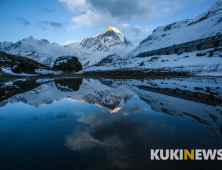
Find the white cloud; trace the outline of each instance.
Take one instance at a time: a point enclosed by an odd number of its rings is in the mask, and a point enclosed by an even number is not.
[[[125,35],[130,35],[137,36],[145,31],[140,28],[142,27],[133,27],[127,24],[122,24],[122,28],[120,28],[121,30],[124,34]]]
[[[86,3],[86,1],[84,0],[60,0],[58,1],[66,3],[69,8],[72,9],[73,9],[78,6],[85,5]]]
[[[103,26],[112,25],[115,23],[114,25],[120,24],[124,21],[130,22],[131,20],[138,19],[147,19],[151,18],[165,15],[198,3],[205,1],[205,0],[159,0],[130,0],[132,1],[126,0],[102,0],[104,1],[98,0],[58,0],[58,1],[66,4],[68,8],[72,10],[75,14],[72,20],[78,27],[83,26],[91,27],[95,25]]]
[[[101,21],[102,17],[101,19],[101,14],[98,12],[90,10],[86,11],[85,13],[75,17],[73,17],[72,21],[76,23],[79,26],[89,26],[89,27],[100,21]]]
[[[122,24],[123,27],[127,27],[131,25],[128,24]]]
[[[129,36],[134,36],[134,37],[146,32],[150,32],[154,30],[156,28],[161,25],[164,25],[160,23],[158,23],[158,24],[146,26],[132,26],[128,24],[122,24],[118,27],[124,35]]]
[[[77,42],[80,42],[82,40],[69,40],[64,43],[61,45],[66,45]]]

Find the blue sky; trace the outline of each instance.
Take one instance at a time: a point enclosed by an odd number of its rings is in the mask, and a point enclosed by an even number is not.
[[[0,42],[8,41],[11,42],[17,42],[17,41],[27,37],[32,36],[37,39],[48,39],[51,43],[55,42],[59,44],[67,44],[71,42],[79,41],[86,37],[92,37],[107,30],[109,26],[116,27],[134,44],[137,44],[151,34],[154,29],[159,26],[169,24],[176,21],[194,18],[204,12],[214,4],[218,0],[101,0],[22,0],[0,0]]]

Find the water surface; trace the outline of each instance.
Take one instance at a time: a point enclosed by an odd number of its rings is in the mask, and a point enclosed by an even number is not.
[[[160,169],[221,169],[221,161],[150,161],[150,149],[222,149],[222,120],[221,91],[222,78],[189,78],[143,79],[139,80],[127,79],[84,79],[78,78],[18,80],[0,84],[0,170],[22,170],[53,169],[57,170],[66,169],[74,170],[95,169]]]

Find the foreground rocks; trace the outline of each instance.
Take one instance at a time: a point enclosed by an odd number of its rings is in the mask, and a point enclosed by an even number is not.
[[[22,72],[26,73],[33,74],[35,73],[35,67],[33,65],[23,62],[21,63],[20,63],[17,65],[13,66],[13,68],[11,70],[15,73],[24,73]]]
[[[74,71],[77,72],[81,70],[82,70],[82,65],[79,61],[77,57],[71,56],[63,56],[58,58],[57,58],[55,62],[54,63],[53,70],[57,71],[59,70],[63,71],[70,72]]]
[[[35,73],[35,69],[43,69],[50,70],[51,68],[35,61],[34,60],[19,56],[8,54],[0,51],[0,67],[6,67],[11,68],[12,72],[17,73],[24,73],[33,74]]]

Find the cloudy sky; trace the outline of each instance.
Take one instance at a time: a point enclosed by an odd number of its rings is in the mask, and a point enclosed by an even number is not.
[[[71,42],[79,41],[86,37],[92,37],[107,30],[109,26],[116,27],[134,44],[137,44],[151,34],[156,27],[172,23],[173,22],[185,19],[191,19],[199,15],[204,12],[214,4],[218,0],[0,0],[0,42],[6,41],[15,42],[32,35],[35,39],[47,39],[51,42],[56,42],[60,44],[67,44]]]

